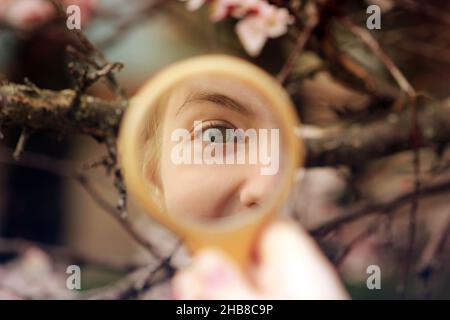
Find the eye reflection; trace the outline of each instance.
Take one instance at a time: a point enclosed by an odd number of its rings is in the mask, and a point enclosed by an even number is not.
[[[273,116],[272,109],[261,93],[235,79],[223,78],[206,77],[193,80],[172,89],[167,93],[167,97],[161,104],[162,112],[158,113],[157,130],[152,136],[155,142],[148,147],[149,153],[154,152],[147,162],[154,170],[154,176],[148,175],[149,180],[159,182],[157,198],[163,209],[173,216],[204,220],[256,213],[274,196],[274,189],[279,177],[279,147],[277,119]]]
[[[194,128],[194,139],[200,139],[202,142],[212,144],[225,144],[240,141],[239,137],[235,133],[236,128],[232,125],[224,121],[211,121],[209,122],[201,122],[200,125]]]
[[[203,141],[209,143],[213,143],[218,144],[236,142],[235,139],[236,140],[231,130],[235,129],[231,127],[219,126],[214,126],[212,127],[206,128],[203,132]]]

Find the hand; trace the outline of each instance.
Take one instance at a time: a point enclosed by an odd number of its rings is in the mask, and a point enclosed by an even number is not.
[[[251,270],[246,270],[244,274],[235,263],[218,250],[210,249],[204,250],[194,257],[191,265],[184,269],[178,271],[172,282],[172,290],[174,298],[179,299],[336,299],[348,299],[349,295],[344,288],[334,268],[321,251],[317,244],[304,229],[291,222],[274,222],[265,229],[255,249],[256,258]]]

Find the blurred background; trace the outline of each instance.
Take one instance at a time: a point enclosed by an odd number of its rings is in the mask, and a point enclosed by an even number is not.
[[[280,10],[274,23],[279,27],[262,35],[254,25],[241,24],[248,16],[233,15],[233,7],[225,1],[208,1],[197,8],[195,1],[159,0],[66,0],[59,2],[64,6],[75,4],[81,8],[82,32],[105,56],[108,61],[122,63],[124,67],[113,75],[130,98],[142,84],[157,71],[180,59],[205,53],[224,53],[248,59],[277,77],[282,69],[290,72],[284,83],[305,126],[304,137],[311,138],[333,132],[341,136],[351,135],[353,129],[390,121],[409,108],[397,84],[383,60],[339,19],[345,17],[368,32],[401,71],[417,93],[421,107],[431,101],[448,105],[450,74],[450,4],[446,1],[306,1],[263,1]],[[91,295],[110,298],[168,298],[167,274],[155,283],[149,282],[130,293],[129,287],[146,266],[156,263],[116,220],[103,211],[77,181],[11,159],[24,127],[1,124],[0,148],[0,299],[77,298]],[[323,235],[317,235],[317,239],[339,270],[353,298],[450,298],[449,238],[450,214],[450,192],[449,188],[385,209],[366,209],[370,213]],[[415,175],[414,154],[409,146],[356,163],[352,161],[312,161],[300,175],[290,201],[286,205],[286,214],[313,231],[326,222],[374,203],[386,203],[414,190],[418,178],[423,185],[450,178],[450,135],[420,149],[420,171]],[[78,47],[79,43],[60,16],[53,2],[45,0],[0,0],[0,82],[25,84],[56,91],[77,87],[68,64],[75,58],[67,50],[68,46]],[[108,153],[105,144],[87,135],[74,135],[44,130],[33,130],[24,146],[23,158],[44,156],[77,168]],[[178,245],[175,237],[154,223],[129,199],[127,220],[168,255]],[[113,176],[102,166],[91,166],[86,172],[104,197],[115,205],[119,198]],[[70,264],[83,264],[82,291],[67,291],[65,268]],[[111,101],[117,100],[116,93],[101,80],[86,89],[86,94]],[[368,265],[379,265],[382,271],[382,290],[368,290],[366,284]],[[381,30],[366,30],[367,6],[375,4],[381,8]],[[299,41],[314,19],[318,19],[304,45],[299,51]],[[411,204],[417,201],[414,223],[414,243],[411,249]],[[381,130],[373,132],[388,149],[390,136]],[[181,250],[174,259],[174,266],[186,263],[185,255]],[[375,79],[371,87],[364,82],[366,73]],[[220,5],[227,9],[218,17]],[[117,289],[119,283],[129,291]]]

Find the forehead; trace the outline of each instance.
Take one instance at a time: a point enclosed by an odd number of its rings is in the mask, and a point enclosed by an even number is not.
[[[171,90],[168,101],[168,114],[174,117],[183,104],[196,94],[218,94],[229,98],[235,101],[249,109],[249,113],[263,118],[267,118],[273,116],[272,109],[263,92],[259,92],[251,83],[245,82],[236,77],[213,74],[204,74],[186,79],[174,86]]]

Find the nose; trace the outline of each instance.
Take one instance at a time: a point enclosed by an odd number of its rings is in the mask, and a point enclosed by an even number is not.
[[[275,176],[261,175],[258,170],[251,176],[246,179],[242,185],[240,191],[240,196],[239,194],[241,204],[243,207],[247,208],[260,207],[263,201],[268,199],[271,193],[274,189],[276,187],[275,182]]]

